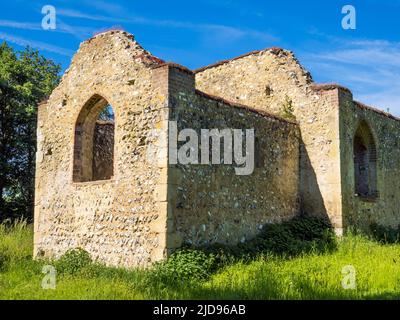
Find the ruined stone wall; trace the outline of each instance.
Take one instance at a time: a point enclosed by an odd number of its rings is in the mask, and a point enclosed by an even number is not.
[[[317,86],[313,83],[310,75],[299,63],[292,53],[281,49],[274,48],[256,52],[196,70],[196,88],[210,94],[217,95],[232,101],[243,103],[257,109],[271,112],[277,114],[281,114],[285,103],[290,99],[292,103],[293,113],[300,127],[302,144],[301,149],[301,179],[300,183],[302,212],[309,214],[329,217],[339,234],[342,228],[342,221],[339,144],[339,125],[338,88],[334,87]]]
[[[235,243],[253,238],[264,224],[291,218],[300,212],[328,217],[339,234],[345,226],[355,225],[366,230],[372,222],[393,226],[399,225],[398,205],[400,173],[398,166],[400,125],[399,119],[354,102],[350,91],[337,85],[316,85],[291,52],[276,48],[255,52],[193,72],[182,66],[164,63],[147,52],[129,35],[121,31],[110,31],[83,42],[60,83],[47,101],[39,106],[37,137],[34,256],[58,257],[70,248],[80,247],[88,251],[93,258],[107,264],[129,267],[144,266],[167,257],[169,253],[184,244],[203,245],[214,243]],[[255,170],[251,175],[237,176],[234,165],[172,164],[168,136],[172,121],[176,121],[179,130],[190,128],[200,134],[200,129],[255,129]],[[353,151],[354,135],[361,121],[367,123],[376,145],[377,181],[377,197],[367,199],[356,195]],[[115,114],[113,150],[109,150],[112,143],[98,137],[102,130],[96,125],[97,111],[109,103]],[[85,157],[86,149],[92,149],[94,142],[107,148],[107,156],[91,155]],[[289,121],[279,117],[285,104],[292,107],[294,120]],[[93,165],[82,179],[76,179],[83,169]],[[94,141],[87,143],[88,131],[94,131]],[[104,175],[111,179],[98,181]],[[156,155],[148,154],[156,149]]]
[[[168,235],[167,246],[171,251],[185,243],[197,246],[215,243],[225,243],[232,244],[253,238],[265,224],[289,219],[299,213],[299,131],[297,125],[275,116],[238,105],[230,104],[222,99],[215,98],[194,89],[194,76],[187,70],[181,70],[177,67],[165,66],[163,70],[157,69],[157,74],[168,73],[170,111],[168,120],[177,122],[178,131],[188,128],[195,129],[200,138],[200,129],[255,129],[256,143],[256,167],[251,175],[240,176],[235,174],[234,165],[170,164],[168,170]]]
[[[353,101],[351,95],[342,95],[340,102],[340,119],[341,155],[343,202],[343,219],[346,226],[355,226],[369,232],[370,223],[376,223],[387,226],[396,227],[400,224],[399,204],[400,192],[400,169],[399,165],[400,153],[400,120],[388,114],[362,105]],[[355,188],[355,180],[353,154],[353,146],[355,133],[358,127],[361,122],[365,122],[370,129],[376,146],[377,164],[377,197],[365,198],[356,195]]]
[[[339,97],[342,91],[341,87],[333,86],[311,86],[310,97],[311,101],[309,105],[300,111],[302,121],[300,126],[303,143],[301,159],[301,172],[302,196],[303,202],[302,207],[304,212],[316,215],[327,216],[335,228],[338,234],[343,233],[342,208],[341,171],[340,162],[339,106]]]
[[[179,101],[171,116],[178,120],[178,128],[211,129],[237,128],[244,129],[254,129],[257,143],[256,150],[256,167],[251,175],[240,176],[235,174],[234,165],[203,165],[187,166],[181,165],[174,169],[179,171],[180,182],[177,186],[176,193],[176,203],[171,203],[174,209],[174,215],[177,236],[185,242],[196,245],[203,245],[217,242],[232,244],[250,239],[258,233],[263,225],[288,219],[299,213],[299,195],[298,191],[299,179],[299,131],[295,125],[227,105],[208,98],[197,95],[188,99],[191,106],[184,100]]]
[[[156,200],[155,193],[162,177],[159,167],[146,162],[146,146],[149,142],[149,131],[159,127],[164,117],[165,101],[160,97],[155,97],[152,93],[151,68],[160,61],[149,55],[128,33],[117,31],[112,31],[98,35],[82,44],[63,77],[60,84],[54,91],[47,102],[39,107],[37,164],[36,170],[35,221],[34,251],[36,256],[58,257],[70,248],[80,247],[88,251],[93,258],[110,265],[129,266],[145,265],[165,257],[165,231],[157,228],[160,222],[165,220],[165,207]],[[73,169],[75,124],[83,106],[95,94],[104,98],[112,105],[115,115],[114,175],[111,180],[76,183],[72,181]]]
[[[286,96],[290,97],[296,105],[304,104],[306,95],[307,95],[306,86],[312,83],[311,75],[302,67],[291,52],[278,48],[273,48],[251,53],[231,60],[223,61],[210,66],[195,70],[196,74],[196,88],[209,94],[222,97],[230,101],[240,103],[277,114],[281,113]]]

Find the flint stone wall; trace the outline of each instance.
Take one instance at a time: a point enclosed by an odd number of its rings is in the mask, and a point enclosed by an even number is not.
[[[166,187],[165,198],[168,207],[167,234],[168,253],[183,245],[203,246],[218,243],[233,244],[250,239],[257,235],[265,224],[289,219],[299,213],[299,132],[297,124],[267,113],[216,98],[196,90],[194,86],[194,75],[191,71],[172,64],[168,64],[157,68],[153,72],[153,81],[158,85],[158,93],[167,92],[169,104],[169,120],[177,124],[178,133],[187,128],[194,129],[197,133],[200,148],[201,129],[254,129],[256,138],[255,167],[253,174],[240,176],[235,173],[236,165],[216,164],[168,164],[168,183]],[[178,149],[186,142],[181,142],[178,145]],[[201,161],[199,149],[198,163]]]
[[[236,175],[235,165],[178,165],[170,169],[180,178],[173,190],[177,194],[171,202],[176,236],[183,242],[198,246],[216,243],[234,244],[248,240],[257,235],[265,224],[284,221],[299,213],[299,131],[297,125],[278,119],[228,105],[197,93],[195,94],[178,96],[171,115],[171,119],[178,119],[178,129],[193,128],[200,134],[200,129],[217,129],[234,128],[255,130],[256,143],[254,172],[249,175]]]
[[[116,31],[104,33],[82,43],[60,83],[46,103],[39,106],[38,125],[38,144],[36,170],[35,227],[34,252],[35,256],[58,257],[68,249],[80,247],[88,251],[93,258],[110,265],[135,266],[147,265],[164,257],[165,249],[165,229],[162,233],[153,226],[164,220],[162,207],[154,198],[154,192],[161,179],[160,167],[147,163],[146,149],[151,130],[159,127],[164,117],[165,102],[152,94],[151,70],[156,61],[128,34]],[[110,180],[76,183],[72,181],[73,167],[75,123],[82,108],[95,93],[104,98],[112,105],[115,115],[114,177]]]
[[[175,64],[167,64],[147,52],[127,32],[109,31],[83,42],[58,86],[46,102],[39,106],[38,113],[35,200],[34,257],[59,257],[69,249],[80,247],[88,251],[94,259],[109,265],[128,267],[149,265],[164,258],[184,244],[205,245],[216,243],[232,244],[252,239],[266,223],[282,221],[301,213],[328,217],[339,234],[346,227],[355,225],[366,230],[372,222],[392,226],[400,223],[398,212],[399,184],[399,119],[354,102],[350,90],[336,85],[316,85],[291,52],[275,48],[255,52],[194,71]],[[200,134],[200,129],[255,129],[255,171],[249,176],[236,175],[235,165],[171,164],[168,138],[171,121],[176,121],[179,130],[190,128]],[[113,150],[106,149],[112,142],[103,143],[108,155],[95,161],[94,177],[111,176],[107,181],[74,182],[75,172],[91,161],[80,161],[76,127],[82,111],[101,98],[113,107],[115,117]],[[373,202],[354,196],[353,134],[361,120],[369,124],[377,146],[377,188],[379,195]],[[290,101],[295,121],[286,121],[279,116]],[[149,157],[149,147],[157,150],[157,157]],[[87,118],[98,119],[93,111]],[[112,173],[109,168],[113,156]]]
[[[399,164],[400,154],[400,119],[394,117],[384,112],[368,107],[352,100],[352,95],[342,95],[340,100],[341,150],[342,181],[344,216],[343,218],[347,226],[353,226],[369,232],[371,224],[377,223],[388,227],[397,228],[400,224],[399,200],[400,196],[400,168]],[[356,195],[355,186],[353,152],[353,138],[357,129],[361,122],[367,123],[371,132],[376,146],[377,162],[377,197],[370,198],[366,198]]]
[[[229,60],[224,61],[196,70],[196,88],[212,95],[218,96],[236,102],[245,104],[261,111],[265,111],[280,115],[288,98],[292,101],[293,114],[300,127],[301,136],[300,179],[301,211],[305,214],[328,217],[339,234],[343,230],[342,213],[339,140],[339,104],[338,92],[335,86],[330,87],[318,86],[313,82],[311,76],[300,64],[292,52],[278,48],[272,48],[254,52]]]
[[[117,31],[98,35],[82,44],[61,81],[46,103],[40,105],[38,115],[34,252],[36,257],[58,258],[69,249],[80,247],[88,251],[95,260],[111,265],[128,267],[145,266],[165,258],[183,243],[198,245],[218,242],[233,243],[255,236],[263,224],[288,218],[298,213],[298,126],[273,116],[238,108],[195,91],[194,73],[177,65],[162,67],[162,61],[150,55],[129,34]],[[159,139],[162,133],[167,133],[170,119],[177,120],[179,128],[190,126],[195,129],[235,127],[239,129],[255,127],[259,145],[266,160],[250,177],[232,176],[233,166],[169,166],[168,161],[168,146]],[[102,97],[112,106],[115,114],[113,176],[110,180],[74,182],[74,157],[75,125],[82,109],[94,98]],[[149,161],[148,146],[157,146],[160,152],[158,161]]]

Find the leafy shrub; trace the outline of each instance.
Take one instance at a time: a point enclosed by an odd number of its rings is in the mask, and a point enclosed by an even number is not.
[[[262,254],[268,255],[273,254],[293,256],[312,251],[322,252],[334,250],[336,247],[336,238],[329,221],[315,217],[300,216],[279,224],[270,224],[266,225],[258,236],[247,242],[232,246],[228,246],[219,244],[206,247],[182,249],[175,252],[166,262],[162,262],[155,265],[149,274],[148,280],[164,285],[170,284],[175,285],[180,281],[193,280],[202,280],[206,279],[214,272],[220,268],[238,261],[249,261]]]
[[[173,253],[167,261],[156,264],[151,271],[149,275],[150,280],[158,282],[171,282],[191,280],[203,280],[208,278],[217,267],[215,256],[211,253],[207,253],[201,250],[193,249],[182,249]]]
[[[400,225],[396,228],[383,226],[378,224],[374,222],[375,223],[371,223],[370,228],[372,236],[374,239],[380,242],[388,244],[389,243],[396,243],[400,242]]]
[[[88,252],[80,248],[74,248],[76,249],[71,249],[64,253],[56,263],[56,268],[59,273],[71,274],[75,274],[80,271],[84,268],[89,266],[92,262],[90,255]]]
[[[284,104],[283,102],[281,112],[280,114],[283,118],[294,121],[296,120],[296,118],[294,114],[294,108],[292,99],[288,96],[286,94]]]
[[[279,224],[271,224],[265,225],[259,237],[248,243],[255,250],[265,253],[273,253],[283,255],[293,256],[312,251],[322,252],[336,249],[336,238],[329,221],[322,218],[306,216],[300,216]]]
[[[312,251],[317,252],[323,252],[335,250],[337,247],[336,237],[329,221],[323,218],[307,216],[298,216],[288,221],[265,225],[259,235],[249,241],[232,246],[216,245],[202,249],[208,252],[213,253],[219,266],[230,264],[236,260],[249,261],[262,254],[267,255],[274,254],[290,256],[294,256]]]

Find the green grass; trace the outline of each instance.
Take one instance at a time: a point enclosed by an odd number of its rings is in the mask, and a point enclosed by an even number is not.
[[[41,289],[41,283],[44,276],[41,271],[43,266],[49,264],[57,266],[57,262],[32,260],[32,248],[33,234],[31,226],[19,222],[9,229],[0,224],[0,299],[396,299],[400,298],[400,244],[384,245],[361,236],[351,235],[345,237],[340,241],[336,250],[329,253],[306,253],[291,259],[274,256],[265,256],[253,259],[249,262],[237,262],[224,267],[204,280],[192,280],[178,281],[168,278],[161,282],[153,270],[126,270],[106,267],[96,264],[89,264],[72,273],[59,272],[56,279],[56,289]],[[356,290],[344,290],[341,284],[343,278],[342,268],[348,264],[356,268]]]

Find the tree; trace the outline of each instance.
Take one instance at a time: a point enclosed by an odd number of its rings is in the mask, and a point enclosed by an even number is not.
[[[36,141],[37,104],[49,95],[59,81],[60,66],[42,56],[36,51],[28,47],[22,51],[16,51],[5,42],[0,45],[0,219],[22,216],[32,219],[33,213],[34,181]]]

